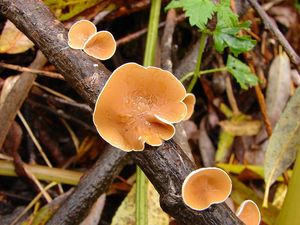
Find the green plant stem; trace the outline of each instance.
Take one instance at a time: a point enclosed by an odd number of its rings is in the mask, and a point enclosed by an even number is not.
[[[198,75],[200,71],[202,59],[203,54],[205,46],[206,39],[207,35],[205,32],[202,32],[200,40],[200,43],[198,57],[197,62],[194,73],[193,78],[191,82],[188,87],[187,92],[191,92],[195,85],[198,78]]]
[[[229,69],[226,67],[222,67],[220,68],[210,69],[201,71],[199,72],[198,77],[200,77],[202,75],[212,73],[226,71]],[[194,72],[190,72],[186,74],[179,80],[182,82],[183,82],[189,78],[194,75]]]
[[[74,185],[77,185],[82,174],[83,173],[79,172],[68,170],[56,168],[51,168],[46,166],[36,165],[32,165],[24,164],[25,169],[35,175],[37,179],[47,181],[51,181],[59,183]],[[0,175],[3,176],[17,176],[16,171],[15,173],[15,168],[12,162],[8,162],[3,160],[0,160]]]
[[[150,66],[154,64],[155,60],[156,42],[157,44],[158,29],[160,12],[161,4],[161,0],[152,0],[151,3],[150,15],[148,27],[147,37],[146,42],[146,46],[143,64],[145,66]]]
[[[290,180],[286,197],[285,198],[284,203],[281,210],[280,211],[279,216],[276,222],[276,225],[299,225],[299,221],[300,209],[299,204],[300,200],[300,196],[299,192],[300,188],[300,152],[298,152],[295,164],[293,171],[292,177]]]
[[[148,29],[144,59],[143,64],[145,66],[150,66],[154,64],[155,60],[155,56],[156,46],[158,34],[158,29],[160,13],[161,5],[161,0],[152,0],[151,3],[150,16],[149,20]],[[137,167],[136,193],[136,225],[148,225],[148,216],[147,209],[148,211],[147,200],[147,195],[148,181],[145,175],[139,167]]]

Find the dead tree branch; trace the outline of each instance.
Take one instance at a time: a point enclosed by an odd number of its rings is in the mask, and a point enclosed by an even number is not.
[[[9,19],[24,33],[30,38],[64,77],[69,84],[78,92],[91,107],[93,107],[100,91],[103,87],[110,73],[99,61],[91,58],[79,50],[73,50],[68,47],[67,40],[67,32],[61,23],[53,17],[48,8],[40,0],[0,0],[0,13]],[[181,197],[181,185],[185,177],[194,169],[193,165],[177,144],[172,141],[168,141],[158,148],[148,147],[145,151],[138,153],[134,152],[130,154],[146,174],[160,194],[162,206],[164,210],[176,219],[181,224],[206,225],[228,225],[243,224],[224,203],[215,205],[204,211],[199,212],[192,210],[183,204]],[[109,186],[118,169],[117,165],[126,154],[116,154],[120,151],[116,149],[111,149],[100,159],[99,159],[92,172],[88,173],[80,183],[77,189],[61,208],[48,223],[48,225],[77,224],[86,212],[91,206],[93,201]],[[104,165],[106,169],[102,169]],[[95,171],[98,171],[95,176]]]
[[[259,4],[257,1],[258,0],[247,0],[256,11],[261,18],[266,28],[270,30],[272,34],[276,37],[279,42],[283,47],[292,62],[296,66],[298,71],[300,71],[300,58],[298,55],[289,43],[284,36],[280,31],[277,26],[270,18],[264,10]]]

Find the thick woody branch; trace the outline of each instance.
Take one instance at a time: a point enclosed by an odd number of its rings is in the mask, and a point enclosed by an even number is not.
[[[0,13],[9,19],[24,33],[30,38],[64,77],[69,84],[78,92],[92,108],[100,91],[104,85],[110,73],[100,62],[89,57],[81,51],[70,49],[67,44],[67,32],[61,23],[53,17],[46,6],[40,0],[0,0]],[[205,211],[199,212],[192,210],[183,204],[181,197],[181,185],[186,175],[194,169],[193,165],[177,144],[172,141],[168,141],[158,148],[147,148],[144,152],[130,154],[146,174],[160,194],[162,207],[181,224],[217,225],[221,224],[226,225],[243,224],[225,204],[219,204],[212,207]],[[90,207],[92,202],[104,192],[110,184],[115,174],[119,171],[118,165],[126,154],[119,154],[119,150],[115,149],[111,149],[105,153],[92,170],[92,171],[85,175],[78,187],[72,195],[48,223],[51,225],[74,225],[78,223]]]

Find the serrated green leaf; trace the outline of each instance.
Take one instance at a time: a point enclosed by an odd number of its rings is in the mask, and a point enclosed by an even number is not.
[[[183,7],[182,2],[181,0],[174,0],[170,2],[165,8],[165,10],[174,9],[175,8],[179,8]]]
[[[253,74],[248,66],[236,58],[232,57],[234,56],[229,55],[227,61],[227,65],[228,70],[234,77],[239,84],[240,84],[241,88],[246,89],[248,89],[248,87],[254,86],[258,84],[258,78]]]
[[[291,98],[279,120],[275,127],[274,131],[269,141],[266,151],[265,162],[264,166],[265,170],[265,180],[266,184],[265,201],[268,196],[268,192],[270,187],[275,181],[293,162],[300,147],[300,88],[298,88],[295,93],[293,97]]]
[[[212,19],[212,14],[215,12],[216,8],[215,4],[210,0],[177,0],[179,1],[174,0],[169,3],[165,9],[178,8],[182,7],[185,12],[186,17],[189,17],[189,21],[192,27],[193,26],[197,26],[200,30],[204,30],[206,26],[208,19]]]
[[[189,21],[192,26],[197,26],[200,30],[204,30],[208,20],[212,18],[212,14],[215,12],[216,8],[212,0],[182,0],[183,8],[185,12],[187,17],[189,17]]]
[[[221,0],[219,4],[216,5],[217,18],[219,26],[226,27],[232,27],[238,24],[238,15],[233,12],[230,7],[230,0]]]
[[[237,14],[232,11],[230,7],[230,0],[223,0],[218,4],[216,5],[217,19],[217,25],[215,31],[213,32],[214,44],[217,51],[223,52],[226,47],[229,47],[230,51],[236,56],[241,53],[251,50],[255,45],[256,41],[251,39],[251,37],[246,35],[239,35],[239,32],[243,29],[248,29],[250,25],[249,20],[243,23],[239,23]]]
[[[241,29],[246,29],[249,24],[250,23],[244,23],[237,25],[234,27],[225,27],[226,24],[218,25],[213,33],[214,44],[217,51],[219,52],[223,52],[226,47],[229,47],[230,51],[236,56],[243,52],[246,52],[250,50],[255,46],[256,42],[255,40],[251,39],[251,37],[247,35],[240,36],[239,34],[238,34]]]

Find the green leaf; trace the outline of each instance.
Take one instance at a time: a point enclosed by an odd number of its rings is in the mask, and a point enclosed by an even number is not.
[[[231,10],[230,5],[230,0],[221,0],[221,2],[216,5],[217,19],[217,25],[213,35],[215,47],[217,51],[222,52],[227,47],[229,47],[230,51],[236,56],[241,53],[251,50],[255,45],[256,41],[251,39],[251,37],[246,35],[239,35],[239,32],[243,29],[248,29],[251,23],[248,21],[240,24],[238,20],[238,16]]]
[[[238,15],[233,12],[230,7],[230,0],[221,0],[219,4],[216,5],[217,18],[219,26],[226,27],[232,27],[238,24]]]
[[[170,9],[179,8],[183,7],[182,2],[181,0],[175,0],[171,1],[165,8],[165,11]]]
[[[223,20],[224,21],[219,23],[219,21],[216,28],[214,32],[213,33],[214,43],[215,47],[218,52],[223,52],[226,47],[229,47],[230,51],[236,56],[243,52],[246,52],[250,50],[255,46],[256,42],[255,40],[251,39],[251,37],[247,35],[240,36],[239,34],[238,34],[241,29],[246,29],[250,24],[247,22],[241,24],[235,25],[233,26],[235,27],[227,27],[228,24],[224,24],[229,23],[229,19],[227,17],[228,21],[224,22],[227,19],[223,19]]]
[[[180,1],[172,0],[174,1],[170,2],[166,9],[177,8],[182,7],[185,12],[186,17],[189,17],[189,21],[192,26],[197,26],[200,30],[204,30],[206,27],[207,21],[212,18],[212,14],[215,12],[216,8],[215,4],[210,0],[178,0]]]
[[[274,131],[269,141],[266,151],[265,162],[264,166],[265,170],[265,179],[266,185],[265,200],[265,204],[268,197],[269,188],[284,171],[292,164],[295,159],[297,152],[300,147],[300,88],[298,88],[295,93],[293,97],[291,98],[279,120],[275,127]]]
[[[227,61],[227,65],[228,70],[234,77],[239,84],[240,84],[241,88],[246,89],[248,89],[248,87],[254,86],[258,84],[258,78],[253,74],[248,66],[236,58],[232,57],[234,56],[229,55]]]

